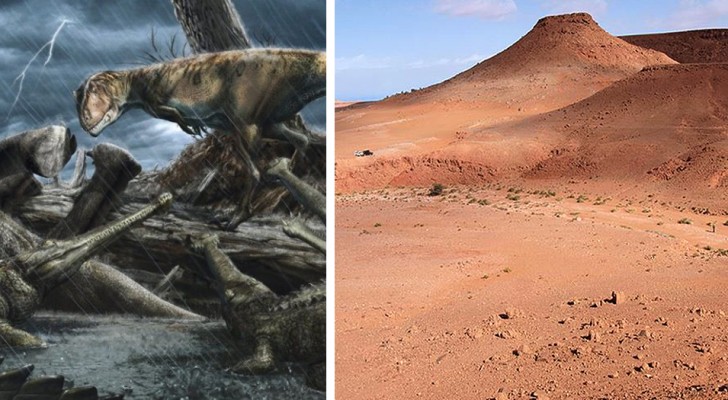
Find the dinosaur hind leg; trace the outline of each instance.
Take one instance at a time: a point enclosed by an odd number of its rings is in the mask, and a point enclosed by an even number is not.
[[[225,228],[228,230],[234,230],[240,224],[252,216],[252,210],[251,206],[254,193],[257,189],[260,182],[260,173],[252,155],[255,151],[259,136],[257,125],[247,125],[240,134],[234,134],[236,151],[243,161],[249,172],[249,178],[244,180],[242,189],[243,195],[241,202],[237,207],[232,219]]]
[[[13,327],[7,321],[2,321],[0,324],[0,347],[19,347],[40,348],[47,347],[46,343],[39,338],[36,337],[27,332]]]

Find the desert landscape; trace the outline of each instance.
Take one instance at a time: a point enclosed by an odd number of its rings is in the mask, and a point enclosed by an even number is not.
[[[544,17],[518,41],[500,53],[443,82],[373,102],[336,104],[336,398],[619,399],[728,399],[728,297],[724,289],[728,283],[728,28],[617,37],[603,30],[588,13]],[[373,156],[354,157],[355,151],[372,150]]]

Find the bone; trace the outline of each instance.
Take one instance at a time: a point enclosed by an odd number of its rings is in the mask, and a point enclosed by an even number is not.
[[[275,137],[279,137],[283,138],[292,144],[293,144],[296,149],[304,153],[309,144],[309,140],[307,136],[300,131],[294,130],[290,128],[284,123],[278,123],[271,126],[271,132]]]
[[[88,154],[93,158],[96,169],[93,176],[76,201],[73,207],[64,220],[59,222],[48,234],[48,238],[64,238],[84,232],[103,224],[110,211],[121,203],[119,196],[126,188],[130,180],[141,172],[141,166],[125,149],[109,144],[103,143],[96,146]]]
[[[293,174],[290,170],[290,160],[286,158],[278,158],[271,163],[267,171],[268,175],[278,178],[294,197],[300,203],[308,210],[320,217],[325,222],[326,220],[326,200],[324,195],[316,189]]]
[[[76,149],[76,142],[75,138],[68,129],[62,126],[49,126],[41,129],[28,131],[0,140],[0,209],[8,210],[14,205],[22,202],[26,199],[40,194],[42,186],[32,175],[35,174],[46,177],[56,177]]]
[[[178,264],[166,275],[152,291],[157,296],[163,297],[172,289],[174,282],[182,276],[183,272]]]
[[[69,188],[76,188],[81,186],[84,182],[86,178],[86,149],[78,149],[76,153],[76,162],[73,176],[69,183]]]
[[[7,176],[22,171],[28,171],[41,176],[49,178],[57,176],[76,149],[76,139],[66,127],[53,125],[43,128],[24,132],[0,141],[0,176]]]
[[[283,222],[283,231],[290,237],[299,239],[307,243],[321,252],[321,253],[326,254],[326,241],[322,239],[312,230],[299,219],[295,218],[291,220]]]
[[[192,239],[192,249],[205,255],[208,268],[212,275],[213,281],[216,282],[216,287],[221,297],[226,299],[226,304],[234,309],[237,305],[248,302],[257,298],[263,298],[269,296],[275,296],[271,290],[259,281],[240,272],[233,263],[231,259],[219,248],[219,238],[215,235],[206,235],[198,239]]]

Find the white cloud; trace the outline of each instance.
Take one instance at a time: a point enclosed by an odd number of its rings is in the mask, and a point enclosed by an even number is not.
[[[393,69],[400,70],[429,68],[443,66],[474,65],[487,57],[478,54],[474,54],[466,57],[448,58],[442,58],[431,60],[422,59],[416,60],[392,60],[390,57],[374,58],[362,54],[352,57],[342,57],[336,59],[336,71],[360,70],[383,69]]]
[[[607,11],[608,5],[606,0],[543,0],[544,7],[553,13],[561,14],[565,13],[586,12],[595,15],[599,15]]]
[[[474,54],[466,57],[454,58],[442,58],[435,60],[419,60],[407,63],[405,66],[408,68],[416,69],[423,68],[428,68],[440,66],[451,66],[464,65],[471,66],[485,59],[485,57],[478,54]]]
[[[342,71],[354,69],[362,70],[363,69],[381,69],[391,67],[391,61],[388,57],[382,58],[374,58],[361,54],[351,57],[337,57],[335,60],[335,67],[336,71]]]
[[[706,28],[713,24],[718,24],[714,27],[723,27],[725,21],[718,21],[719,19],[728,17],[728,1],[724,0],[681,0],[677,10],[671,15],[667,19],[664,24],[670,28],[678,29],[701,28]]]
[[[485,19],[501,19],[507,15],[517,11],[517,6],[513,0],[435,0],[435,11],[439,13],[454,16],[473,16]]]

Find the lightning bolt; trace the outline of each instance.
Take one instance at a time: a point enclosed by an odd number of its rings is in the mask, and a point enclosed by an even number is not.
[[[48,49],[48,55],[42,67],[44,67],[51,61],[56,40],[61,31],[65,25],[73,22],[67,19],[63,19],[50,40],[43,45],[33,56],[28,62],[20,74],[16,77],[11,86],[12,86],[18,83],[18,91],[12,104],[8,112],[7,118],[9,118],[12,111],[17,104],[22,93],[24,81],[26,77],[26,74],[30,66],[39,56],[45,49]]]

